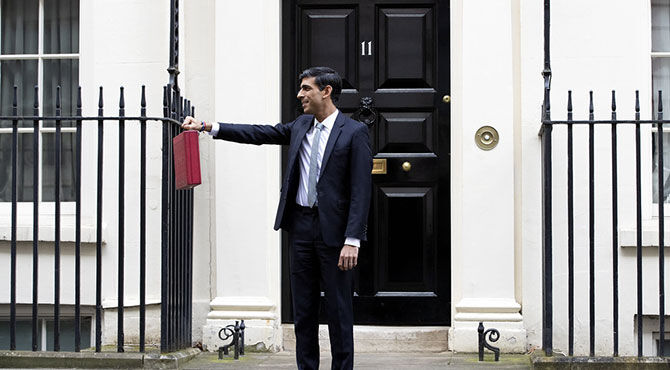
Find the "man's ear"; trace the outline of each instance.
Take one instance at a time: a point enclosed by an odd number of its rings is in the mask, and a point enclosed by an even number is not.
[[[324,99],[331,96],[332,90],[332,86],[328,85],[326,85],[322,91],[323,95],[322,94],[323,99]]]

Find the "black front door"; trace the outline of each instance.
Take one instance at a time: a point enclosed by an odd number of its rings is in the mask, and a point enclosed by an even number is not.
[[[375,160],[373,175],[373,190],[367,242],[360,249],[355,288],[354,315],[356,324],[397,325],[447,325],[450,318],[450,245],[449,108],[442,98],[449,93],[449,17],[448,0],[401,1],[385,0],[339,1],[335,0],[295,0],[283,2],[283,121],[292,121],[300,112],[296,95],[298,73],[311,66],[329,66],[338,71],[343,79],[343,91],[337,106],[342,112],[368,124]],[[282,320],[292,322],[290,287],[288,282],[287,243],[284,241]]]

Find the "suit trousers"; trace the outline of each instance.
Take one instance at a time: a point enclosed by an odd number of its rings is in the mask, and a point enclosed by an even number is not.
[[[296,206],[293,217],[293,225],[289,233],[290,255],[290,273],[296,342],[296,359],[299,370],[318,369],[320,356],[318,337],[320,298],[321,288],[325,294],[325,307],[327,315],[332,357],[331,369],[352,369],[354,360],[353,337],[353,308],[352,304],[353,284],[353,270],[342,271],[337,267],[342,246],[335,247],[324,244],[317,210]]]

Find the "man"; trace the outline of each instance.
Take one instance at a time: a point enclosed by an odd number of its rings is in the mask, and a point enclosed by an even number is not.
[[[321,287],[325,293],[332,357],[332,369],[353,369],[353,310],[352,306],[353,268],[357,265],[358,249],[362,240],[366,240],[367,222],[371,193],[372,155],[366,126],[345,116],[334,105],[341,91],[341,78],[332,68],[314,67],[306,70],[299,76],[300,88],[297,96],[305,113],[292,122],[273,126],[197,122],[193,117],[187,117],[182,125],[183,129],[208,131],[217,139],[253,144],[276,144],[289,145],[288,163],[282,185],[281,197],[274,228],[287,230],[289,234],[290,270],[296,340],[296,358],[299,369],[315,369],[319,368],[318,317]]]

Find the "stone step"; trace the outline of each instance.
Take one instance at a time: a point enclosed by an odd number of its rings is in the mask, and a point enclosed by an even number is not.
[[[441,326],[402,327],[382,326],[372,326],[356,325],[354,329],[354,348],[357,353],[376,353],[385,352],[390,353],[423,352],[443,352],[448,350],[448,333],[449,327]],[[294,326],[290,324],[282,324],[284,350],[295,351],[295,339]],[[330,352],[330,347],[328,329],[327,325],[319,325],[319,344],[322,352]]]

